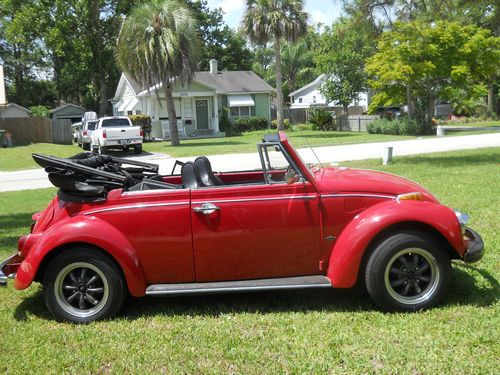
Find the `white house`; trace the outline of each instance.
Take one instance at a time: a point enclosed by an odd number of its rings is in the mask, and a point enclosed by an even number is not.
[[[230,122],[239,117],[263,116],[270,122],[270,105],[271,93],[275,90],[252,71],[218,71],[216,60],[210,60],[210,71],[195,72],[193,81],[187,86],[181,86],[178,82],[174,85],[173,94],[179,132],[181,137],[200,136],[216,136],[220,134],[219,123],[223,108],[227,108]],[[165,97],[160,84],[150,88],[143,88],[126,73],[122,73],[113,101],[113,115],[147,114],[151,117],[153,127],[151,137],[166,138],[170,137],[168,114]]]
[[[312,107],[319,107],[323,106],[334,107],[338,107],[338,103],[326,103],[326,100],[320,91],[321,86],[327,79],[327,74],[322,74],[312,82],[298,89],[290,94],[291,104],[291,109],[308,109]],[[369,102],[369,97],[367,92],[361,92],[359,95],[359,100],[355,101],[350,104],[350,107],[361,107],[361,112],[366,112]]]

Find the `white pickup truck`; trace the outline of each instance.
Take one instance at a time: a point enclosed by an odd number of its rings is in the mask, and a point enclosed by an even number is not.
[[[92,134],[91,141],[91,150],[100,154],[105,154],[108,149],[118,149],[128,151],[132,146],[136,155],[142,153],[143,132],[140,126],[134,126],[129,118],[124,116],[118,117],[104,117],[99,119],[96,128]]]

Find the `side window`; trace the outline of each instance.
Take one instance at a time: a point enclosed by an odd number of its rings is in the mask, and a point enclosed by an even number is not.
[[[302,178],[301,174],[288,158],[284,154],[279,144],[270,143],[272,144],[259,144],[258,146],[265,182],[269,184],[284,183],[291,184],[300,181]]]

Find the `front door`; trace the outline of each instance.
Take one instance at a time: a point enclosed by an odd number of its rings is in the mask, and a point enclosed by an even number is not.
[[[197,129],[200,130],[205,129],[209,129],[209,121],[208,100],[206,99],[202,100],[196,100],[196,115]]]
[[[196,279],[198,282],[268,278],[319,274],[319,262],[321,258],[319,214],[316,192],[309,182],[299,182],[294,184],[252,185],[232,187],[228,186],[196,189],[191,191],[191,214],[195,260]],[[202,204],[212,204],[213,211],[201,212]]]

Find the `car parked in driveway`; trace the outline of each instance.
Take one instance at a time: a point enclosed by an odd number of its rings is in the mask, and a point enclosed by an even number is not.
[[[82,122],[78,122],[71,125],[72,130],[72,134],[73,142],[78,143],[78,138],[82,128]]]
[[[143,132],[141,126],[134,126],[129,117],[123,116],[115,116],[113,117],[104,117],[99,119],[97,123],[96,128],[91,137],[91,145],[90,150],[100,154],[105,154],[108,150],[113,149],[127,151],[133,147],[135,154],[142,154]]]
[[[34,154],[34,159],[47,170],[50,181],[60,190],[44,211],[34,214],[31,233],[19,238],[18,252],[0,264],[0,281],[6,282],[7,275],[15,276],[14,286],[21,291],[36,281],[42,282],[46,305],[57,319],[75,322],[88,322],[113,316],[120,310],[128,292],[135,297],[147,295],[177,295],[314,288],[350,288],[359,282],[365,285],[373,301],[385,311],[413,311],[432,307],[443,299],[450,283],[452,258],[474,263],[482,257],[484,250],[481,237],[467,226],[468,216],[441,204],[434,195],[418,184],[394,175],[374,171],[305,164],[291,145],[283,132],[265,137],[257,146],[262,166],[259,170],[213,173],[208,157],[199,157],[192,162],[182,163],[180,174],[159,175],[157,165],[87,153],[64,159]]]
[[[84,150],[91,150],[91,141],[92,135],[97,125],[97,120],[87,120],[82,123],[82,128],[78,134],[78,140],[77,142],[80,147]]]

